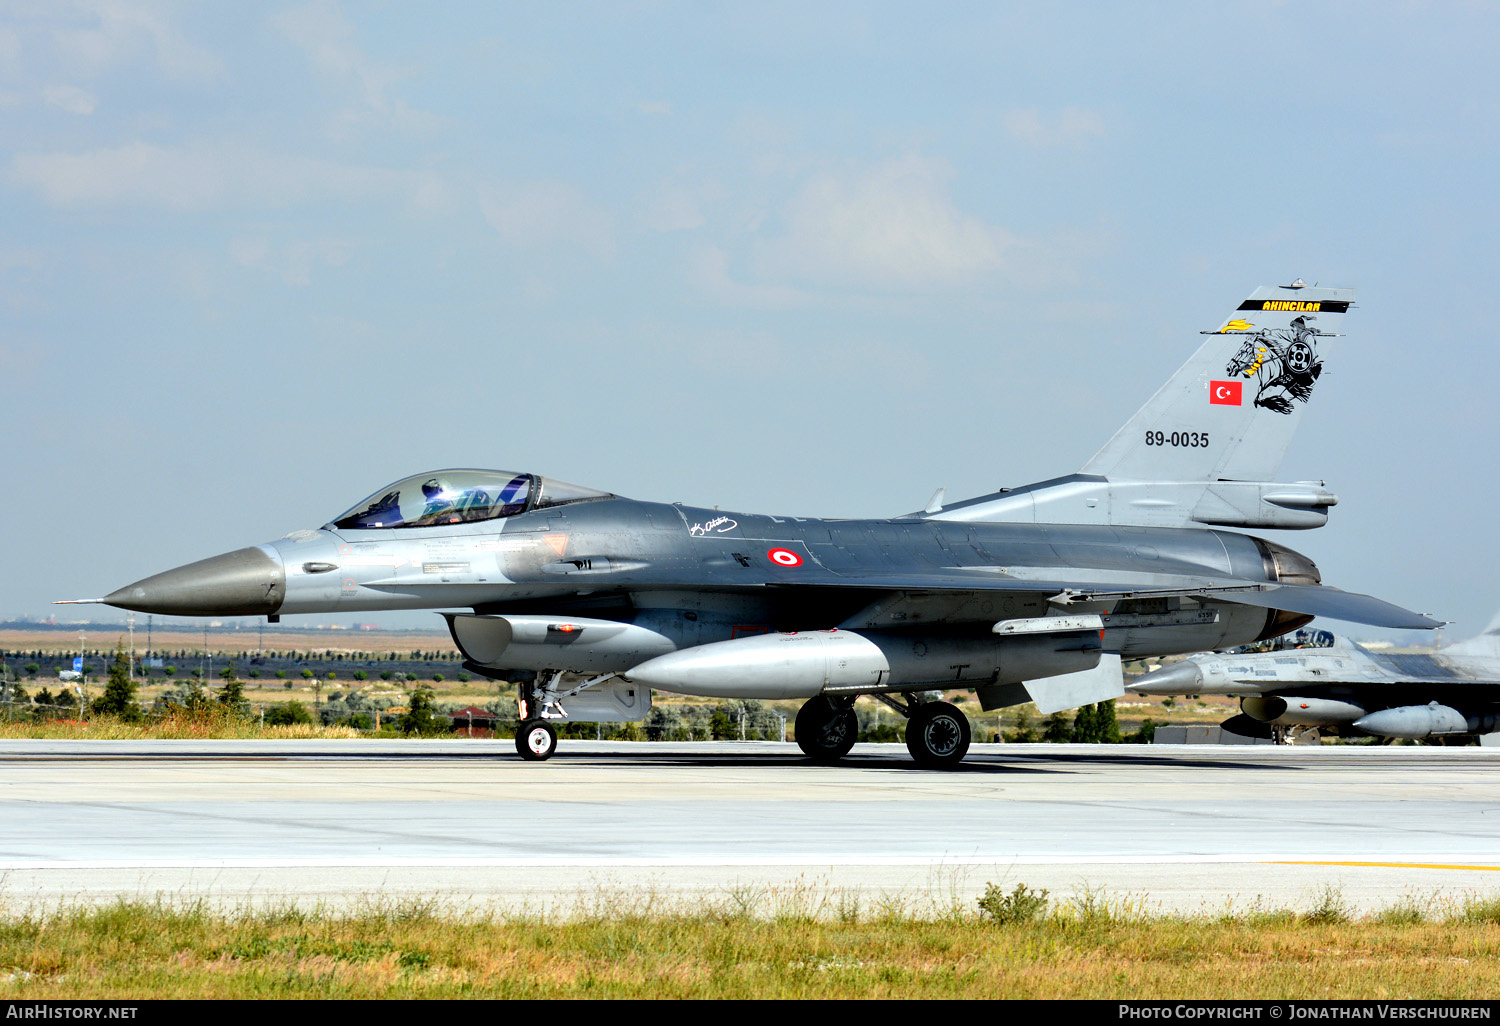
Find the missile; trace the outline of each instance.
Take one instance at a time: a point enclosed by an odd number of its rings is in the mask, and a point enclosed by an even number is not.
[[[651,658],[623,674],[626,679],[663,691],[722,698],[792,699],[827,693],[854,694],[891,686],[928,687],[972,687],[993,683],[1014,683],[1089,669],[1099,664],[1101,649],[1097,631],[1014,637],[914,634],[895,631],[833,630],[766,634],[703,645]]]

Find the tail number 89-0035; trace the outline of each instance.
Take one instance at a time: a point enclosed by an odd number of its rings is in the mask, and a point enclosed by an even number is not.
[[[1209,434],[1205,432],[1175,432],[1167,433],[1157,430],[1149,430],[1145,432],[1146,445],[1180,447],[1207,447],[1209,443]]]

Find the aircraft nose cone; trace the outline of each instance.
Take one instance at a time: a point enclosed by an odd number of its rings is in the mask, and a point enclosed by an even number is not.
[[[103,600],[108,605],[142,612],[172,615],[270,615],[279,609],[285,596],[286,580],[282,562],[263,548],[250,547],[205,559],[145,578],[105,596]]]
[[[1173,695],[1196,694],[1203,683],[1202,673],[1198,665],[1190,660],[1185,660],[1144,675],[1128,686],[1127,690],[1138,694],[1157,695]]]

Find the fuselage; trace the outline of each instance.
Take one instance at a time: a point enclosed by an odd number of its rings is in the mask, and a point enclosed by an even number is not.
[[[861,627],[986,632],[999,619],[1046,615],[1048,592],[1029,587],[1038,581],[1141,582],[1193,578],[1318,581],[1312,561],[1273,543],[1228,531],[1087,525],[964,523],[921,519],[833,520],[748,514],[607,496],[473,522],[390,528],[328,525],[150,577],[108,596],[110,604],[145,611],[186,615],[278,615],[466,607],[482,613],[573,614],[649,625],[683,648],[762,631]],[[1220,602],[1215,622],[1111,632],[1106,648],[1128,655],[1194,651],[1243,643],[1291,628],[1308,618]],[[1175,598],[1085,604],[1082,609],[1159,612],[1210,604]],[[996,589],[996,582],[1016,581],[1017,590]]]

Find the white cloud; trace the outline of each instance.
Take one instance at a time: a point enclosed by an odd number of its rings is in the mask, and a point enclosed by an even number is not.
[[[1049,117],[1034,109],[1014,109],[1005,114],[1004,121],[1007,131],[1018,140],[1034,147],[1080,147],[1092,139],[1103,136],[1105,132],[1103,119],[1097,112],[1070,106]]]
[[[268,270],[278,275],[289,285],[306,286],[310,284],[313,270],[317,265],[340,266],[347,262],[353,247],[349,242],[335,239],[299,240],[278,246],[263,238],[239,238],[230,243],[229,254],[237,263],[249,268]]]
[[[405,128],[423,129],[432,127],[438,120],[434,115],[415,110],[393,95],[392,86],[407,73],[400,69],[380,63],[369,56],[355,42],[355,31],[336,4],[327,0],[284,12],[272,18],[272,26],[304,53],[311,68],[337,87],[349,91],[353,102],[351,107],[335,115],[333,123],[340,128],[371,123],[389,123]]]
[[[73,114],[84,115],[91,115],[97,106],[97,97],[83,89],[70,85],[49,86],[43,90],[43,98],[48,104]]]
[[[14,68],[21,56],[21,44],[19,34],[11,28],[4,26],[0,26],[0,63]]]
[[[807,295],[789,286],[746,283],[735,280],[730,272],[728,255],[723,249],[713,246],[704,246],[695,250],[690,259],[689,280],[708,296],[726,305],[768,309],[784,309],[806,304]]]
[[[36,251],[19,249],[11,250],[0,249],[0,303],[10,310],[23,309],[38,310],[46,305],[41,299],[45,286],[45,276],[34,273],[43,269],[43,256]],[[13,338],[13,332],[0,329],[0,349],[8,336]]]
[[[35,338],[23,338],[7,334],[0,334],[0,370],[13,388],[27,381],[34,375],[38,375],[46,368],[50,353],[55,351],[55,347],[48,347]]]
[[[27,269],[38,269],[43,265],[39,252],[32,250],[17,249],[15,250],[0,250],[0,277],[4,276],[9,272],[18,268]]]
[[[608,258],[614,251],[608,214],[569,183],[546,180],[531,182],[481,186],[479,192],[481,208],[486,221],[507,242],[518,247],[529,248],[559,245],[580,247],[599,258]]]
[[[726,196],[725,190],[715,182],[701,182],[692,184],[673,183],[665,186],[643,205],[643,223],[652,230],[664,233],[702,227],[707,222],[703,207]]]
[[[963,285],[982,275],[1002,270],[1005,254],[1019,241],[1004,229],[962,212],[952,200],[949,185],[954,172],[944,160],[910,155],[869,168],[845,173],[822,171],[811,175],[782,213],[786,234],[759,247],[757,265],[766,277],[795,276],[833,284],[871,284],[882,288],[941,289]]]
[[[22,249],[0,249],[0,298],[8,307],[33,306],[37,296],[33,286],[38,280],[38,276],[32,273],[43,268],[43,257],[38,251]],[[0,347],[4,343],[7,333],[0,329]]]
[[[433,189],[427,174],[341,164],[316,158],[269,153],[234,144],[210,143],[165,148],[137,141],[120,147],[77,153],[21,153],[13,159],[7,177],[14,184],[34,189],[55,206],[134,204],[180,210],[200,210],[235,204],[282,206],[311,201],[358,201],[395,196],[416,202]]]
[[[665,233],[702,227],[705,223],[700,199],[689,190],[679,188],[669,190],[657,196],[647,208],[645,218],[647,226],[659,232]]]
[[[187,41],[173,23],[168,5],[150,0],[75,0],[66,15],[68,23],[53,29],[52,35],[61,56],[79,70],[93,74],[126,60],[143,49],[150,50],[162,72],[171,78],[198,81],[212,79],[224,73],[223,61],[216,55]]]

